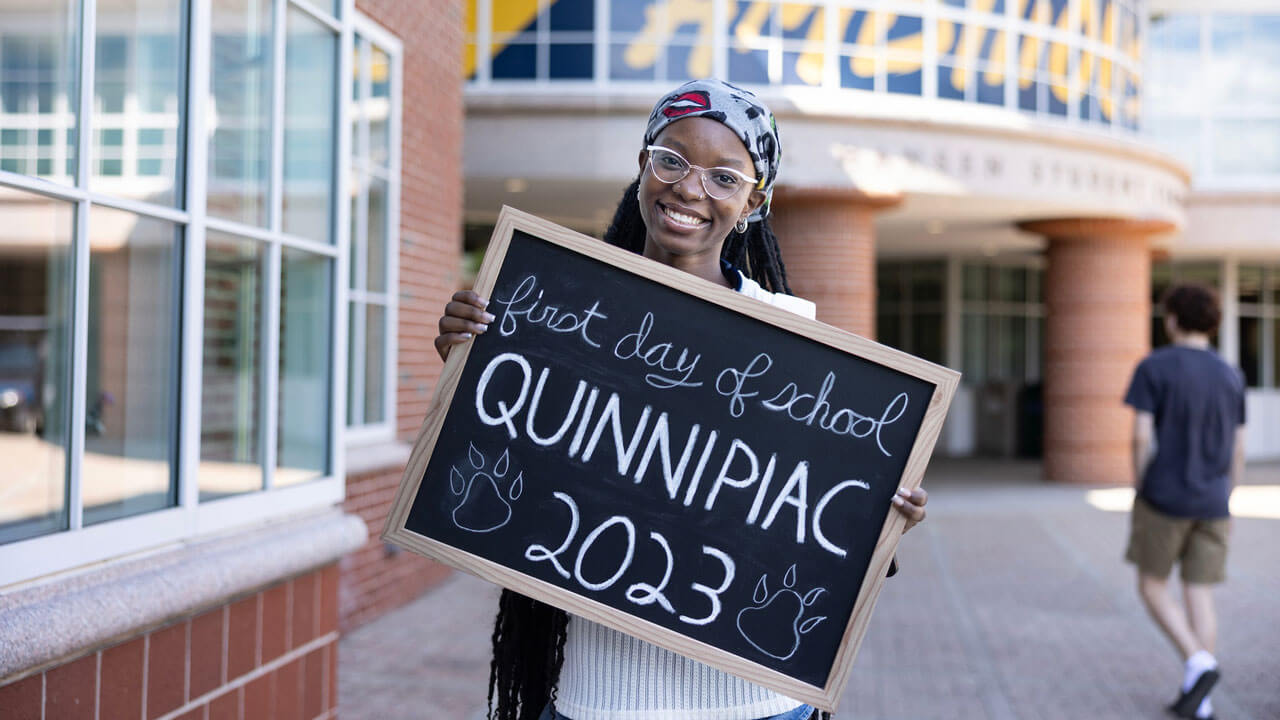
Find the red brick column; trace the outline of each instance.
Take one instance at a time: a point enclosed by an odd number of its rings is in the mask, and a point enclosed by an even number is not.
[[[854,190],[797,190],[780,187],[775,196],[770,221],[779,240],[790,283],[795,294],[816,302],[819,320],[866,337],[875,337],[875,235],[874,218],[877,212],[901,202],[901,195],[873,196]]]
[[[1127,484],[1132,483],[1131,444],[1132,411],[1123,405],[1123,396],[1135,365],[1150,350],[1150,236],[1173,229],[1168,222],[1086,218],[1036,221],[1020,224],[1021,229],[1048,237],[1048,267],[1044,286],[1047,317],[1044,356],[1044,473],[1053,482]]]

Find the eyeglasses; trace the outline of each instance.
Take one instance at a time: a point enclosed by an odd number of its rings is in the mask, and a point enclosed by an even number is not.
[[[660,181],[667,184],[677,183],[687,176],[691,170],[697,170],[703,188],[708,196],[718,200],[726,200],[738,193],[743,187],[754,186],[756,181],[742,172],[726,167],[705,168],[689,163],[682,155],[664,146],[651,145],[646,147],[648,154],[648,163],[655,177]]]

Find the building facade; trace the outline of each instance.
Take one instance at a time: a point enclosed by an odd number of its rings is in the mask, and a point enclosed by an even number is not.
[[[0,459],[0,716],[7,718],[336,718],[338,633],[415,596],[445,575],[444,568],[384,546],[377,537],[440,368],[433,349],[434,319],[460,280],[462,8],[458,2],[404,3],[384,0],[0,0]]]
[[[338,634],[420,594],[447,570],[383,544],[377,537],[438,377],[434,323],[451,292],[464,286],[503,203],[600,235],[637,167],[645,116],[656,97],[686,79],[714,74],[757,90],[777,112],[785,156],[773,217],[797,292],[818,302],[820,318],[965,372],[939,448],[950,455],[1044,455],[1046,476],[1059,482],[1128,482],[1128,413],[1118,401],[1135,361],[1161,338],[1153,302],[1170,282],[1191,278],[1220,288],[1226,313],[1218,349],[1249,378],[1250,456],[1280,455],[1280,323],[1280,81],[1280,28],[1270,3],[1110,0],[443,0],[0,0],[0,519],[0,715],[7,717],[336,717]]]
[[[1226,302],[1220,349],[1249,378],[1249,454],[1255,459],[1280,457],[1280,439],[1266,433],[1280,407],[1275,379],[1275,322],[1270,298],[1280,258],[1280,237],[1275,236],[1274,91],[1267,60],[1280,48],[1275,12],[1262,3],[1154,3],[1119,0],[914,0],[802,2],[636,2],[577,0],[520,3],[474,1],[467,22],[466,216],[470,246],[480,247],[497,208],[507,203],[596,235],[602,235],[623,187],[634,177],[647,110],[657,97],[688,78],[714,75],[750,88],[768,101],[778,118],[785,154],[772,216],[794,289],[818,303],[819,319],[961,370],[965,376],[938,447],[951,455],[1043,456],[1046,477],[1062,482],[1129,482],[1129,412],[1120,401],[1135,361],[1163,338],[1156,312],[1160,293],[1175,279],[1195,279],[1217,286]]]

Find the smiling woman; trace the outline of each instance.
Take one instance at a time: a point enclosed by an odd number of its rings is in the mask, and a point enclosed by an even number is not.
[[[814,303],[791,296],[777,240],[768,223],[769,202],[782,151],[772,113],[750,92],[718,80],[691,81],[660,99],[650,115],[638,158],[639,174],[624,192],[604,239],[608,243],[809,318],[816,316]],[[490,716],[502,720],[532,720],[540,716],[587,720],[693,718],[801,720],[816,713],[812,707],[768,689],[508,590],[503,592],[494,630],[494,656],[489,687]],[[646,379],[655,388],[683,382],[697,357],[667,358],[675,349],[661,343],[649,319],[614,348],[616,358],[641,360],[652,370]],[[488,300],[463,290],[447,305],[435,343],[442,358],[455,346],[486,330],[497,317],[486,310]],[[492,312],[504,315],[496,331],[506,338],[511,309],[536,293],[529,281],[513,297],[496,297]],[[894,503],[910,524],[924,518],[925,494],[920,490]],[[539,318],[550,328],[584,333],[594,307],[583,313],[581,323],[560,326],[543,311]],[[509,416],[479,408],[493,422],[517,431]],[[534,369],[524,366],[527,388],[533,385]],[[521,317],[536,323],[533,306]],[[525,400],[515,400],[509,415],[519,411]],[[816,501],[815,523],[825,501]],[[502,361],[524,362],[510,353]],[[657,345],[647,344],[651,332]]]

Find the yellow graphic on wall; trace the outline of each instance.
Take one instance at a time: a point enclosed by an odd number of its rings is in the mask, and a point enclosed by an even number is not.
[[[532,26],[539,13],[539,0],[494,0],[488,4],[491,15],[491,42],[488,56],[490,60],[504,49],[512,36],[519,34]],[[475,38],[477,26],[477,0],[467,0],[464,12],[464,30],[466,38]],[[466,44],[464,50],[464,79],[474,75],[477,59],[475,43],[471,41]],[[542,0],[545,9],[550,7],[556,0]]]
[[[1062,115],[1072,99],[1093,101],[1106,120],[1115,116],[1117,99],[1125,103],[1125,116],[1137,118],[1138,73],[1119,69],[1115,58],[1127,59],[1136,69],[1142,50],[1136,13],[1114,0],[1075,0],[1075,10],[1069,0],[968,0],[966,16],[950,16],[938,4],[926,13],[924,0],[913,3],[919,10],[889,12],[869,7],[874,3],[753,1],[747,0],[610,0],[609,37],[594,37],[594,3],[590,0],[494,0],[488,4],[488,60],[498,57],[515,37],[525,46],[535,42],[603,42],[609,45],[612,79],[655,78],[655,68],[663,68],[670,79],[705,77],[715,73],[715,52],[721,46],[732,67],[737,58],[749,58],[757,77],[730,78],[755,83],[872,88],[871,79],[934,72],[938,97],[973,100],[980,89],[985,103],[1004,104],[1004,78],[1012,72],[1017,91],[1031,97],[1032,108],[1051,101]],[[468,0],[465,21],[469,39],[463,72],[471,78],[477,63],[477,0]],[[582,14],[579,30],[593,28],[571,40],[556,40],[552,6],[563,16]],[[918,80],[890,92],[923,93]],[[726,37],[715,37],[718,17]],[[926,58],[936,58],[936,67],[925,67]],[[1009,24],[1009,14],[1026,24]],[[1109,53],[1096,53],[1094,47],[1108,48]],[[589,66],[581,77],[592,76]]]

